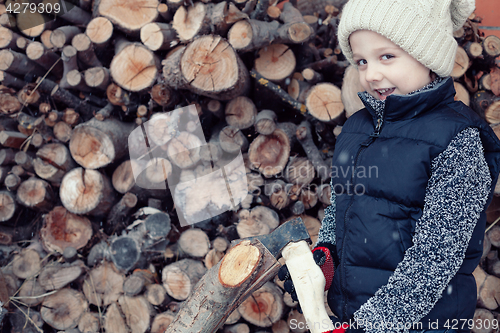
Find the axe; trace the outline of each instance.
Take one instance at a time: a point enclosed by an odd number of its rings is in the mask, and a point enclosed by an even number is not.
[[[301,218],[296,218],[283,224],[268,235],[259,236],[233,241],[231,248],[218,264],[210,269],[197,284],[189,297],[183,304],[177,315],[167,329],[166,333],[212,333],[217,331],[225,322],[228,316],[247,298],[254,292],[275,276],[281,266],[277,260],[282,255],[285,260],[307,323],[312,333],[319,333],[332,330],[334,327],[327,314],[324,303],[324,296],[325,278],[320,268],[316,264],[308,245],[310,238],[309,234]]]

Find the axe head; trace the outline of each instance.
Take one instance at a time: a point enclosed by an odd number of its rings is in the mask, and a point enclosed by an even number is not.
[[[245,238],[250,240],[257,239],[266,247],[273,256],[277,259],[281,256],[281,252],[285,246],[290,243],[305,240],[310,244],[312,243],[309,234],[305,225],[301,218],[298,217],[284,223],[269,234]]]

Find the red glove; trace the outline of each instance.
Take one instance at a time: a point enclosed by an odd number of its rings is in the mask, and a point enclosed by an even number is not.
[[[334,265],[332,257],[329,249],[325,247],[315,247],[312,252],[315,261],[320,267],[325,277],[326,282],[325,287],[325,291],[329,289],[332,283],[334,274]],[[343,331],[339,331],[338,333],[343,333]],[[337,333],[336,331],[333,332]]]
[[[346,323],[344,324],[342,324],[341,327],[325,332],[323,333],[344,333],[349,329],[349,325]]]

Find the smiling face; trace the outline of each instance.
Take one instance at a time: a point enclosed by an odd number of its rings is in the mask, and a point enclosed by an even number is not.
[[[394,94],[404,95],[423,87],[431,82],[430,70],[423,65],[398,46],[388,39],[381,35],[375,32],[367,30],[358,30],[351,34],[349,38],[350,45],[353,52],[353,58],[357,65],[359,73],[360,82],[363,88],[371,95],[380,100],[385,100],[389,95]]]

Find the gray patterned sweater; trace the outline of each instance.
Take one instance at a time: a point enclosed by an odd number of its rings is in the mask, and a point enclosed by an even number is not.
[[[353,316],[358,322],[371,323],[377,322],[392,323],[397,327],[397,322],[417,322],[430,312],[445,290],[449,282],[458,271],[463,261],[469,241],[480,214],[485,207],[492,180],[483,153],[483,148],[477,128],[465,128],[453,139],[445,150],[432,161],[432,173],[427,186],[423,214],[416,224],[416,231],[413,241],[413,246],[409,248],[386,285],[382,286]],[[329,243],[335,246],[335,225],[336,199],[332,188],[331,205],[326,208],[317,243]],[[404,332],[396,329],[392,330],[365,327],[365,332],[371,333],[388,332]]]

